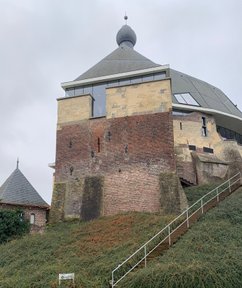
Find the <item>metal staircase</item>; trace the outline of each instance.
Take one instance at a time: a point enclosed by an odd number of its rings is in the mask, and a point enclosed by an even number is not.
[[[219,202],[223,200],[229,195],[237,189],[241,184],[241,174],[239,171],[238,173],[214,189],[210,191],[189,207],[155,235],[143,245],[138,249],[130,256],[120,264],[112,271],[112,278],[109,285],[113,288],[132,271],[138,268],[146,267],[148,261],[157,256],[174,244],[189,228],[192,224],[196,222],[202,215],[210,209],[216,206]]]

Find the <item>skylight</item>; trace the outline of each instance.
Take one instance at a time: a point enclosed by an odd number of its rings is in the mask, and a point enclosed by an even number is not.
[[[179,103],[189,105],[200,106],[196,100],[194,99],[190,93],[181,93],[179,94],[174,94],[174,96]]]

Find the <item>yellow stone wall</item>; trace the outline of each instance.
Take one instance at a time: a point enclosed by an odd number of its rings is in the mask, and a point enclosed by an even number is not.
[[[145,83],[129,85],[121,87],[109,88],[106,89],[106,104],[107,118],[111,118],[122,117],[141,114],[147,114],[159,112],[168,112],[172,107],[171,88],[170,84],[170,80],[165,79],[167,80],[163,80]]]
[[[224,142],[222,138],[217,132],[216,127],[216,123],[213,117],[208,115],[197,112],[193,112],[194,118],[190,113],[189,116],[179,117],[179,120],[175,115],[173,120],[174,138],[174,142],[178,161],[192,162],[191,152],[188,148],[188,145],[194,145],[201,148],[204,147],[209,147],[214,149],[214,154],[219,158],[223,159],[224,148],[231,147],[238,150],[242,157],[242,145],[238,145],[236,141],[231,141],[225,140]],[[206,116],[207,129],[208,133],[206,137],[202,135],[202,116]],[[180,122],[182,126],[182,131],[180,128]],[[183,143],[184,147],[181,147]],[[187,145],[187,147],[184,146]]]
[[[83,96],[78,96],[70,98],[66,98],[58,99],[58,124],[62,124],[70,122],[72,122],[89,119],[92,115],[91,116],[92,110],[92,96],[90,95],[81,95]]]

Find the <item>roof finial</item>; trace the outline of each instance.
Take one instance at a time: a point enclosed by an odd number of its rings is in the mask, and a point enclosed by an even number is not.
[[[128,16],[126,15],[126,11],[125,13],[124,19],[125,21],[126,26],[127,24]]]
[[[17,170],[19,167],[19,156],[17,159]]]

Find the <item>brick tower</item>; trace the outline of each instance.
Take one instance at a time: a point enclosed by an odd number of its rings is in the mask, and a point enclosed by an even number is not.
[[[117,38],[118,48],[93,67],[73,81],[61,84],[66,93],[65,97],[58,99],[58,113],[55,176],[51,213],[51,221],[58,221],[69,218],[80,218],[84,220],[88,220],[105,215],[111,215],[128,211],[139,211],[169,213],[177,213],[186,207],[186,199],[176,173],[173,132],[171,80],[168,66],[162,66],[154,63],[134,50],[136,39],[135,32],[126,24],[118,31]]]

